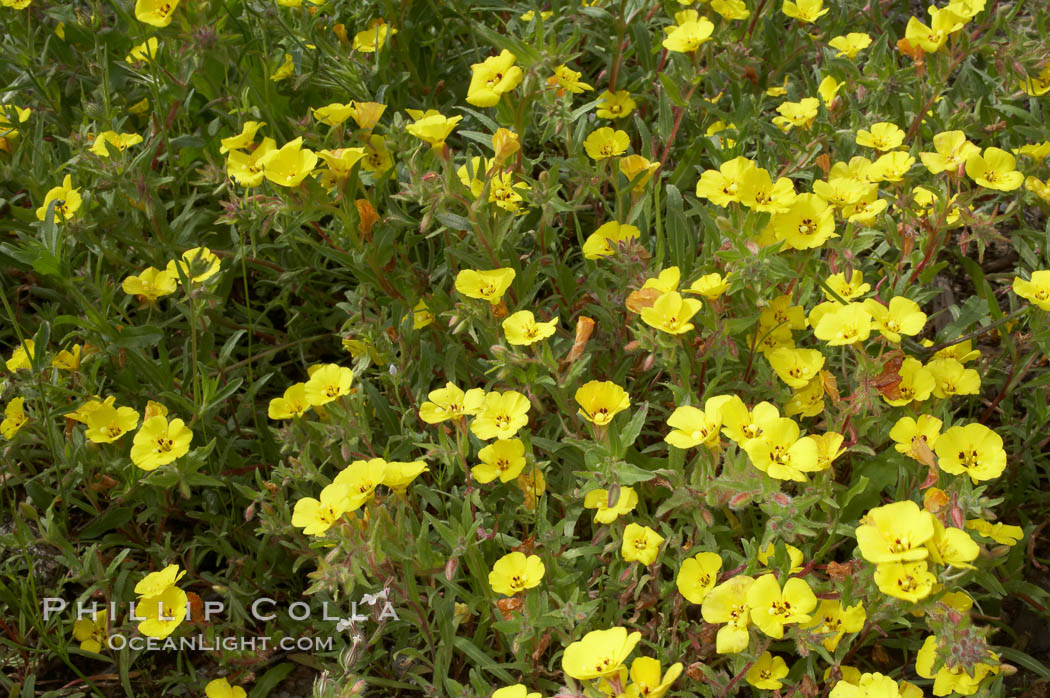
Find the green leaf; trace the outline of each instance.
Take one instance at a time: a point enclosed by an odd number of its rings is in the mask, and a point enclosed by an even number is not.
[[[134,507],[118,507],[107,511],[83,528],[79,533],[80,539],[91,539],[96,538],[109,531],[120,527],[127,523],[134,514]]]
[[[270,669],[261,677],[256,681],[250,694],[250,698],[266,698],[284,679],[290,673],[295,669],[296,664],[292,662],[284,662]]]

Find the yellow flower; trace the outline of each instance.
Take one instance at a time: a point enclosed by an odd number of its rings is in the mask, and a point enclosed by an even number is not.
[[[497,164],[501,164],[521,149],[520,139],[517,133],[505,128],[500,128],[493,134],[492,141],[492,145],[494,152],[494,159]]]
[[[879,122],[872,125],[870,130],[858,130],[856,138],[857,145],[874,148],[875,150],[884,152],[893,150],[901,146],[906,135],[904,131],[894,124],[889,122]]]
[[[1016,170],[1016,159],[1012,154],[998,148],[990,147],[985,149],[983,155],[973,153],[967,158],[965,167],[967,175],[982,187],[1003,191],[1011,191],[1020,187],[1024,181],[1024,175]]]
[[[1012,153],[1019,156],[1025,156],[1034,160],[1040,161],[1050,156],[1050,141],[1045,141],[1038,143],[1033,143],[1027,144],[1018,148],[1011,149]]]
[[[203,282],[217,274],[220,269],[221,264],[218,258],[208,247],[197,247],[184,252],[179,260],[169,260],[165,271],[175,279],[186,278],[195,283]]]
[[[530,345],[553,335],[556,330],[557,322],[556,318],[547,322],[537,322],[532,312],[524,309],[515,313],[503,320],[502,325],[508,343],[516,345]]]
[[[724,434],[738,444],[742,446],[749,441],[763,436],[780,418],[780,413],[776,406],[768,402],[759,402],[750,412],[739,396],[732,396],[721,405],[721,414]]]
[[[1023,529],[1017,526],[1009,525],[1001,523],[994,523],[981,519],[970,519],[965,522],[966,528],[976,531],[981,536],[992,539],[998,544],[1012,546],[1021,540],[1024,536]]]
[[[782,7],[783,13],[787,16],[797,19],[801,22],[808,23],[814,22],[820,17],[827,13],[829,9],[823,7],[823,0],[797,0],[797,3],[790,0],[785,0]]]
[[[373,53],[383,47],[388,37],[398,33],[397,29],[389,27],[383,18],[378,18],[371,21],[367,29],[357,33],[354,38],[352,46],[353,50],[365,53]]]
[[[7,7],[18,10],[27,8],[31,4],[31,0],[0,0],[0,6]]]
[[[675,52],[690,53],[697,50],[704,43],[710,39],[714,29],[713,23],[705,17],[700,17],[696,10],[684,10],[675,15],[676,25],[668,28],[668,33],[662,44],[667,50]]]
[[[599,95],[596,111],[597,118],[614,119],[624,118],[633,112],[637,105],[631,96],[630,92],[626,90],[620,90],[613,92],[606,90]]]
[[[917,419],[907,416],[900,418],[894,425],[890,432],[890,437],[895,443],[895,450],[914,459],[924,463],[932,463],[932,451],[940,435],[940,430],[943,424],[941,420],[929,415],[920,415]]]
[[[158,638],[164,638],[171,634],[180,623],[185,619],[187,611],[187,594],[178,587],[170,586],[158,595],[140,598],[135,605],[136,615],[146,619],[139,623],[138,628],[139,632],[149,637]]]
[[[858,53],[869,46],[872,42],[871,38],[868,34],[851,32],[843,36],[837,36],[831,39],[828,43],[830,47],[837,49],[837,56],[845,57],[851,60],[855,59]]]
[[[688,321],[700,310],[702,304],[698,299],[684,298],[676,290],[661,294],[652,306],[642,308],[640,314],[642,320],[650,326],[670,334],[682,334],[694,329],[694,324]]]
[[[934,359],[927,363],[926,368],[933,376],[935,380],[933,391],[933,396],[942,399],[955,395],[967,395],[979,393],[981,382],[980,375],[975,369],[966,369],[960,361],[952,358],[945,358],[941,359]]]
[[[501,268],[492,270],[481,271],[466,269],[458,273],[455,282],[455,287],[458,292],[470,298],[480,299],[489,301],[491,305],[497,305],[517,274],[513,268]]]
[[[584,507],[590,509],[597,509],[593,520],[598,523],[606,524],[611,523],[621,516],[633,511],[638,502],[638,496],[633,488],[625,486],[610,491],[602,489],[591,490],[585,496]]]
[[[989,663],[978,661],[968,666],[962,663],[949,665],[944,656],[938,662],[938,642],[936,636],[928,636],[915,658],[915,671],[921,678],[934,679],[932,691],[935,696],[947,696],[955,692],[964,695],[973,695],[987,676],[999,673],[999,658],[991,652],[987,660]],[[934,672],[934,665],[941,667]]]
[[[325,149],[317,152],[317,156],[325,161],[328,169],[322,174],[321,184],[331,189],[347,178],[355,164],[365,157],[365,149],[360,147],[331,150]]]
[[[743,0],[712,0],[711,5],[712,9],[725,19],[730,21],[747,19],[750,15],[750,11]]]
[[[413,307],[413,329],[421,329],[433,323],[436,318],[422,298]]]
[[[641,633],[636,631],[629,634],[624,627],[615,627],[610,629],[593,631],[586,634],[581,640],[571,643],[565,650],[562,661],[562,670],[566,675],[579,680],[591,680],[616,674],[641,638]]]
[[[845,84],[830,75],[824,77],[818,87],[818,94],[824,104],[830,109],[832,106],[837,94]]]
[[[825,408],[824,398],[825,394],[824,381],[822,375],[817,375],[801,388],[794,389],[791,397],[785,405],[785,415],[789,417],[800,415],[810,417],[820,414]]]
[[[754,162],[747,158],[739,156],[722,164],[718,170],[706,170],[702,172],[696,188],[696,195],[701,198],[706,198],[716,205],[724,207],[731,203],[741,201],[741,193],[747,175],[756,168]]]
[[[523,427],[527,425],[530,402],[526,396],[516,391],[507,391],[502,393],[494,391],[486,394],[476,416],[470,426],[471,432],[480,439],[486,441],[493,438],[502,439],[511,439]]]
[[[399,461],[388,461],[385,468],[382,483],[395,492],[403,494],[411,482],[424,472],[429,472],[429,467],[422,461],[403,462]]]
[[[339,397],[350,393],[350,388],[354,375],[352,369],[332,363],[322,366],[312,373],[304,387],[305,399],[314,407],[326,404],[333,401]]]
[[[936,577],[928,571],[926,561],[922,560],[914,562],[901,562],[897,561],[877,564],[874,577],[878,589],[889,596],[914,603],[929,595],[937,581]]]
[[[516,478],[522,471],[526,464],[524,444],[520,439],[498,439],[480,450],[478,456],[482,463],[472,468],[471,473],[479,483],[486,484],[498,478],[502,482],[506,483]]]
[[[899,343],[902,335],[913,336],[921,332],[925,325],[927,316],[921,310],[916,302],[901,296],[895,296],[890,301],[888,307],[874,299],[866,299],[863,304],[864,308],[871,316],[875,326],[887,340],[893,343]]]
[[[459,115],[452,117],[446,117],[433,108],[424,112],[420,110],[406,109],[407,113],[414,119],[413,123],[407,125],[406,130],[412,135],[429,144],[436,149],[443,147],[447,138],[463,117]]]
[[[372,134],[365,143],[366,156],[362,164],[362,168],[377,175],[385,173],[393,167],[393,160],[386,146],[385,139],[381,136],[377,134]]]
[[[596,259],[614,254],[618,246],[640,238],[640,230],[632,225],[619,223],[615,221],[609,221],[601,226],[585,240],[582,250],[585,259]]]
[[[637,192],[642,191],[660,165],[658,162],[652,162],[640,155],[629,155],[622,157],[619,161],[619,167],[620,171],[632,185],[632,191]]]
[[[824,365],[826,359],[819,350],[811,349],[778,348],[766,354],[766,358],[777,375],[790,387],[797,389],[804,388],[819,372]]]
[[[206,698],[246,698],[246,693],[245,689],[239,686],[231,686],[226,678],[220,678],[210,681],[205,687]]]
[[[101,157],[108,158],[110,154],[107,144],[112,146],[117,151],[122,152],[131,146],[142,142],[142,135],[130,133],[117,133],[113,131],[107,131],[98,135],[90,149],[91,152]]]
[[[351,101],[352,109],[350,115],[361,129],[367,131],[371,130],[377,123],[386,109],[386,105],[381,103],[371,102],[363,102]]]
[[[872,182],[897,182],[902,181],[908,171],[915,164],[915,159],[906,151],[893,151],[880,156],[869,168],[867,173],[868,179]]]
[[[702,617],[710,624],[727,624],[718,630],[716,637],[716,652],[720,654],[736,653],[745,651],[749,645],[750,635],[747,628],[751,619],[750,608],[748,601],[748,592],[755,582],[754,578],[744,575],[737,575],[711,589],[704,599],[702,607]]]
[[[166,27],[171,23],[174,11],[178,4],[179,0],[136,0],[134,11],[137,19],[142,22],[157,27]]]
[[[934,535],[933,517],[929,512],[920,510],[914,502],[907,500],[874,508],[869,511],[855,531],[855,535],[862,555],[869,562],[879,564],[894,562],[910,562],[925,559],[929,554],[924,544]]]
[[[346,513],[350,492],[349,486],[342,483],[332,483],[321,490],[320,499],[308,498],[302,498],[297,501],[294,507],[291,522],[293,526],[304,529],[304,535],[315,536],[322,535]]]
[[[226,152],[240,150],[248,148],[254,141],[255,136],[257,132],[267,122],[246,121],[243,125],[240,133],[234,136],[221,139],[220,144],[220,153],[225,154]]]
[[[776,479],[802,482],[807,481],[804,473],[820,470],[823,466],[820,461],[817,443],[811,438],[800,438],[800,430],[796,422],[789,418],[781,417],[764,424],[761,436],[749,439],[743,443],[742,447],[755,467]]]
[[[647,566],[654,563],[658,555],[660,546],[665,539],[648,526],[642,526],[636,523],[629,523],[625,529],[621,549],[621,554],[624,560],[628,562],[638,561]]]
[[[485,397],[484,391],[480,388],[474,388],[465,392],[459,388],[452,382],[448,382],[444,388],[433,390],[428,395],[428,401],[423,402],[419,411],[420,419],[429,424],[434,424],[449,420],[461,419],[467,415],[476,415],[481,408]]]
[[[490,180],[490,184],[488,201],[495,204],[500,208],[514,213],[518,212],[523,198],[519,190],[527,190],[531,188],[526,182],[514,182],[513,172],[508,171],[496,172]]]
[[[553,75],[546,80],[548,85],[558,87],[558,97],[567,91],[571,93],[577,94],[595,89],[590,85],[580,81],[581,73],[570,69],[563,64],[555,68]]]
[[[1028,75],[1021,84],[1021,88],[1030,96],[1041,96],[1050,91],[1050,64],[1048,64],[1035,76]]]
[[[685,292],[696,293],[711,301],[721,297],[728,290],[730,283],[730,275],[728,274],[723,278],[720,273],[716,273],[707,274],[694,281]]]
[[[938,9],[930,5],[929,12],[932,18],[929,27],[914,16],[910,18],[905,31],[905,37],[911,44],[928,53],[935,53],[944,45],[949,35],[964,27],[964,21],[947,8]]]
[[[783,241],[788,249],[804,250],[819,247],[830,238],[839,236],[835,232],[834,211],[824,200],[815,194],[805,193],[797,196],[789,211],[775,214],[771,217],[768,225],[777,239]]]
[[[11,357],[5,363],[7,370],[12,372],[31,369],[33,360],[35,357],[35,342],[31,339],[27,339],[13,350]]]
[[[47,192],[42,206],[36,210],[37,220],[45,221],[49,207],[53,206],[55,222],[65,222],[72,218],[80,208],[82,199],[79,189],[73,188],[70,175],[66,174],[61,185],[54,187]]]
[[[971,339],[949,346],[934,353],[933,359],[951,358],[956,360],[963,364],[981,357],[981,350],[973,350]],[[933,345],[932,341],[928,340],[923,340],[923,346],[928,347]]]
[[[469,104],[480,107],[492,107],[498,103],[502,95],[515,89],[523,79],[523,73],[520,67],[514,65],[517,59],[510,51],[503,49],[499,55],[490,57],[481,63],[472,64],[472,79],[468,89],[466,100]]]
[[[1050,270],[1037,270],[1032,272],[1030,280],[1025,280],[1019,277],[1014,277],[1012,284],[1012,289],[1014,293],[1032,303],[1042,310],[1050,311]]]
[[[313,110],[313,115],[316,120],[326,125],[333,126],[338,126],[347,120],[356,111],[353,102],[345,104],[337,103],[331,103],[322,107]]]
[[[815,634],[823,636],[820,642],[828,652],[834,652],[845,633],[855,633],[861,631],[866,621],[866,613],[862,604],[858,603],[851,607],[843,607],[839,600],[821,600],[819,605],[810,622],[801,626]]]
[[[811,125],[818,112],[820,101],[816,98],[807,97],[797,102],[785,102],[777,107],[778,116],[773,118],[772,123],[786,133],[795,127],[807,128]]]
[[[791,574],[795,574],[801,571],[804,560],[804,555],[802,551],[796,547],[789,544],[784,544],[787,552],[790,565],[788,572]],[[759,549],[756,555],[758,561],[763,567],[770,568],[770,563],[774,560],[776,548],[775,543],[771,542]]]
[[[575,393],[574,398],[581,408],[578,412],[583,418],[599,426],[608,425],[616,414],[630,406],[630,399],[628,393],[618,385],[609,381],[600,382],[593,380],[580,387]]]
[[[676,448],[688,449],[702,444],[712,446],[718,444],[718,437],[722,424],[721,407],[733,397],[728,395],[720,395],[707,399],[704,411],[692,406],[677,407],[667,420],[667,425],[674,429],[663,439]]]
[[[539,585],[545,573],[545,568],[539,556],[535,555],[527,556],[521,552],[512,552],[502,557],[494,563],[492,570],[489,575],[489,583],[494,592],[508,596],[513,596],[522,591]]]
[[[827,286],[839,296],[843,301],[850,301],[860,297],[867,293],[871,288],[870,284],[864,282],[864,277],[862,272],[858,270],[853,270],[848,280],[843,272],[838,273],[831,276],[827,279]],[[824,294],[828,301],[838,301],[825,290]]]
[[[755,661],[745,675],[746,682],[757,688],[764,690],[779,690],[783,685],[781,679],[788,675],[789,670],[783,658],[778,656],[773,656],[770,652],[766,651]]]
[[[779,639],[783,637],[784,625],[789,624],[805,623],[811,619],[809,613],[817,607],[817,599],[807,582],[798,577],[789,578],[782,588],[773,574],[765,574],[755,580],[747,592],[747,605],[751,610],[750,619],[763,633],[772,638]]]
[[[1030,176],[1025,179],[1025,188],[1038,196],[1045,203],[1050,204],[1050,180],[1044,182],[1033,176]]]
[[[144,42],[133,47],[125,58],[125,62],[129,64],[133,64],[140,61],[147,63],[151,61],[158,54],[159,46],[159,40],[155,37],[151,37]]]
[[[960,528],[951,527],[945,528],[938,519],[934,518],[935,534],[926,544],[930,558],[933,562],[943,565],[969,569],[976,569],[970,563],[979,556],[980,548],[967,533]]]
[[[927,400],[937,387],[937,380],[929,369],[923,366],[920,361],[912,357],[906,357],[903,362],[898,372],[901,380],[897,387],[897,397],[893,397],[883,392],[883,399],[889,404],[895,406],[903,406],[913,401],[920,402]]]
[[[151,304],[155,302],[160,297],[174,293],[177,287],[177,278],[169,272],[152,267],[148,267],[137,276],[133,275],[125,278],[122,284],[123,291],[128,294],[137,296]]]
[[[723,562],[718,554],[710,552],[702,552],[684,561],[676,577],[676,585],[680,593],[689,601],[694,604],[702,604],[706,596],[714,587]]]
[[[319,158],[312,150],[302,147],[302,137],[298,137],[278,149],[267,152],[259,161],[266,179],[277,185],[285,187],[296,187],[312,172]]]
[[[6,440],[12,440],[17,433],[29,420],[24,410],[24,398],[20,397],[15,397],[6,406],[4,412],[4,418],[0,425],[0,433]]]
[[[851,344],[868,339],[871,330],[872,318],[869,312],[859,303],[849,303],[844,305],[840,305],[823,314],[814,328],[816,338],[823,340],[830,346],[838,346]]]
[[[609,127],[603,127],[594,131],[585,139],[584,147],[589,157],[595,160],[600,160],[620,155],[627,150],[630,144],[629,136],[625,131],[613,129]]]
[[[373,458],[368,460],[358,460],[354,461],[336,475],[332,484],[346,486],[347,492],[345,508],[348,512],[357,510],[373,497],[375,488],[384,482],[388,465],[383,458]]]
[[[934,136],[933,143],[935,152],[923,152],[919,154],[922,162],[932,174],[938,174],[945,171],[953,173],[966,163],[970,156],[980,154],[980,148],[967,140],[965,133],[960,130],[940,132]]]
[[[974,484],[980,481],[993,479],[1001,475],[1006,465],[1007,457],[1003,447],[1003,440],[996,432],[979,423],[973,423],[966,425],[955,425],[939,436],[935,448],[940,469],[951,474],[968,474]]]
[[[247,188],[259,186],[265,177],[264,168],[265,161],[276,148],[276,142],[271,138],[264,138],[261,144],[250,153],[245,153],[238,150],[231,150],[227,160],[227,171],[229,176],[242,186]]]
[[[290,386],[284,391],[283,396],[271,399],[268,406],[268,418],[273,419],[289,419],[299,417],[312,407],[306,396],[306,384],[300,382]]]
[[[632,663],[629,676],[632,683],[627,687],[626,698],[663,698],[683,671],[684,665],[678,661],[669,667],[666,673],[662,672],[659,660],[648,657],[638,657]]]
[[[135,434],[130,454],[133,463],[143,470],[150,471],[174,461],[188,452],[193,434],[181,419],[174,419],[169,423],[165,416],[158,415],[147,419]]]
[[[80,649],[90,652],[99,653],[104,644],[108,645],[108,611],[104,609],[92,614],[92,618],[81,618],[75,621],[73,631],[74,639],[80,641]]]
[[[134,409],[124,406],[117,408],[107,401],[91,411],[86,417],[87,430],[84,435],[93,443],[109,443],[118,439],[125,433],[133,429],[138,425],[139,415]]]
[[[51,365],[56,368],[71,371],[78,371],[81,364],[82,345],[78,344],[74,344],[70,350],[61,350],[52,361]]]

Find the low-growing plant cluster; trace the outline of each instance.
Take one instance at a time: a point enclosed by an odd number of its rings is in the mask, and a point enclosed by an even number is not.
[[[408,696],[547,698],[769,695],[802,698],[1046,695],[1050,682],[1047,522],[1050,518],[1050,130],[1050,7],[1037,1],[757,0],[372,0],[0,1],[0,283],[3,302],[0,449],[0,685],[11,695]]]

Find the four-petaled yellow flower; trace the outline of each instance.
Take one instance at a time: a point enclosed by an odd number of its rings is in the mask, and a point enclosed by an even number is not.
[[[499,55],[489,57],[485,61],[471,65],[472,79],[468,89],[466,100],[469,104],[480,107],[492,107],[498,103],[502,95],[515,89],[523,78],[523,73],[520,67],[514,65],[517,59],[510,51],[503,49]]]
[[[627,486],[613,488],[612,490],[598,489],[589,491],[585,496],[584,507],[590,509],[596,509],[594,521],[603,524],[612,523],[620,516],[633,511],[638,502],[638,496],[634,489]]]
[[[133,429],[138,425],[139,413],[132,408],[125,406],[117,408],[108,401],[105,403],[101,403],[86,416],[87,429],[85,435],[89,441],[96,443],[110,443],[117,440],[125,433]]]
[[[524,309],[511,315],[501,323],[508,343],[516,345],[529,345],[547,338],[555,333],[557,324],[556,318],[547,322],[537,322],[532,312]]]
[[[147,268],[139,274],[126,277],[122,283],[122,288],[125,293],[136,296],[150,304],[154,304],[160,297],[172,294],[176,291],[178,278],[169,272],[152,267]]]
[[[627,133],[621,130],[615,130],[610,127],[601,127],[593,132],[585,139],[584,147],[589,157],[595,160],[601,160],[620,155],[627,150],[630,144],[630,139]]]
[[[79,189],[73,187],[71,177],[68,173],[64,178],[62,185],[54,187],[47,192],[43,204],[36,211],[37,220],[45,221],[49,208],[53,208],[55,222],[64,222],[70,220],[78,211],[82,203],[82,198]]]
[[[406,130],[412,135],[429,144],[436,149],[440,149],[445,145],[445,141],[463,117],[459,115],[452,117],[446,117],[436,110],[432,109],[425,111],[410,109],[405,110],[414,119],[413,123],[407,125]]]
[[[553,75],[546,80],[548,85],[558,87],[558,96],[562,96],[566,92],[577,94],[595,89],[590,85],[579,80],[582,74],[567,67],[563,64],[555,68]]]
[[[199,247],[184,251],[180,259],[169,261],[166,267],[166,272],[176,279],[186,278],[190,281],[196,283],[205,281],[214,276],[220,269],[221,263],[217,256],[208,247]]]
[[[631,522],[625,529],[621,549],[621,554],[624,560],[628,562],[638,561],[647,566],[654,563],[658,555],[660,546],[665,539],[650,527]]]
[[[598,426],[608,425],[616,414],[630,406],[630,399],[628,393],[618,385],[610,381],[600,381],[592,380],[580,387],[576,392],[574,398],[581,408],[578,412],[582,417]]]
[[[1050,311],[1050,270],[1037,270],[1032,272],[1030,280],[1025,280],[1019,277],[1014,278],[1012,284],[1012,290],[1019,296],[1028,300],[1042,310]]]
[[[468,269],[460,270],[455,280],[455,289],[460,293],[470,298],[486,300],[493,306],[497,305],[517,274],[513,268],[501,268],[482,271]]]
[[[158,415],[145,420],[134,437],[130,455],[134,464],[143,470],[150,471],[174,461],[188,452],[193,434],[181,419],[176,418],[169,423],[165,416]]]
[[[702,604],[705,598],[714,587],[717,581],[718,573],[724,563],[718,554],[710,552],[702,552],[684,561],[676,577],[676,585],[680,593],[689,601],[694,604]]]
[[[625,117],[632,113],[637,105],[631,96],[630,92],[626,90],[620,90],[613,92],[607,90],[599,95],[599,101],[595,113],[598,118],[613,119],[613,120]]]
[[[538,555],[527,555],[516,551],[503,556],[495,562],[489,576],[489,583],[495,593],[512,596],[525,590],[539,585],[545,573],[545,567]]]
[[[783,658],[779,656],[773,656],[770,652],[766,651],[757,659],[745,675],[747,682],[758,689],[767,690],[779,690],[783,685],[781,679],[788,675],[789,670]]]
[[[520,439],[498,439],[481,449],[478,454],[481,464],[473,467],[470,472],[479,483],[485,484],[498,478],[502,482],[506,483],[516,478],[522,471],[526,464],[524,444]]]
[[[842,36],[836,36],[829,41],[828,45],[838,51],[837,56],[845,57],[851,60],[855,59],[858,53],[869,46],[872,42],[871,37],[865,33],[860,33],[852,32]]]
[[[804,23],[810,23],[814,22],[830,10],[827,8],[823,8],[823,0],[785,0],[782,7],[783,13],[787,16],[798,20]]]
[[[144,140],[141,135],[134,133],[117,133],[113,131],[107,131],[99,133],[89,151],[103,158],[108,158],[110,154],[110,145],[115,150],[121,152],[125,151],[128,147],[140,143]]]
[[[313,372],[305,384],[304,391],[305,397],[309,404],[314,407],[324,405],[342,396],[350,393],[350,387],[354,376],[353,371],[349,368],[330,363],[320,367]]]
[[[641,633],[636,631],[629,633],[624,627],[615,627],[607,630],[598,630],[587,633],[581,640],[571,643],[565,650],[562,661],[562,670],[566,675],[579,680],[591,680],[614,675],[625,662],[627,657],[641,639]]]
[[[320,500],[308,497],[300,499],[296,502],[292,515],[291,524],[298,528],[304,528],[303,535],[318,536],[323,534],[347,512],[350,495],[350,488],[345,483],[332,483],[321,490]]]
[[[871,509],[854,532],[862,555],[867,561],[877,564],[893,562],[910,562],[925,559],[929,554],[924,544],[934,535],[933,517],[929,512],[920,510],[914,502],[908,500],[889,504]]]
[[[136,19],[142,22],[153,26],[162,28],[167,26],[171,23],[174,11],[178,5],[179,0],[137,0],[135,6],[134,11]]]
[[[675,15],[676,25],[667,29],[667,35],[662,44],[667,50],[675,52],[690,53],[697,50],[701,45],[710,39],[714,29],[713,23],[705,17],[701,17],[696,10],[684,10]]]
[[[496,391],[487,393],[470,427],[472,433],[480,439],[485,441],[495,438],[504,440],[513,438],[518,431],[528,423],[529,399],[518,391],[508,391],[501,393]]]
[[[74,624],[73,632],[74,638],[80,642],[80,648],[88,652],[99,653],[104,645],[108,645],[108,611],[103,609],[92,614],[92,618],[79,618]]]
[[[273,419],[289,419],[299,417],[310,409],[311,405],[306,394],[306,384],[300,382],[292,385],[285,389],[283,396],[271,399],[268,406],[268,418]]]
[[[29,420],[24,409],[24,397],[17,397],[12,399],[6,406],[4,412],[4,418],[0,425],[0,433],[6,440],[12,440],[17,433]]]
[[[640,230],[632,225],[619,223],[615,221],[609,221],[602,225],[586,239],[582,248],[583,255],[587,259],[596,259],[614,254],[618,246],[640,238]]]
[[[642,320],[650,326],[670,334],[682,334],[695,328],[694,324],[688,321],[701,309],[701,301],[691,298],[684,298],[676,291],[670,291],[659,296],[652,306],[642,308],[640,314]]]
[[[378,18],[371,21],[367,29],[357,33],[354,38],[352,46],[353,50],[365,53],[373,53],[383,47],[388,37],[397,34],[398,30],[389,26],[383,18]]]
[[[206,698],[246,698],[247,695],[245,689],[239,686],[232,686],[225,677],[211,680],[205,687]]]
[[[1006,467],[1007,458],[1002,439],[996,432],[980,423],[972,423],[965,425],[957,425],[948,429],[938,437],[934,448],[937,455],[940,469],[951,474],[967,474],[974,484],[980,481],[998,478]]]
[[[472,388],[465,392],[453,383],[448,381],[445,387],[431,391],[428,395],[428,400],[422,403],[419,410],[419,418],[429,424],[435,424],[448,420],[457,420],[469,415],[476,415],[481,408],[485,397],[485,392],[480,388]]]
[[[1009,152],[993,147],[984,149],[983,155],[974,153],[967,157],[965,167],[967,175],[982,187],[1003,191],[1011,191],[1020,187],[1024,181],[1024,175],[1016,169],[1016,158]]]

